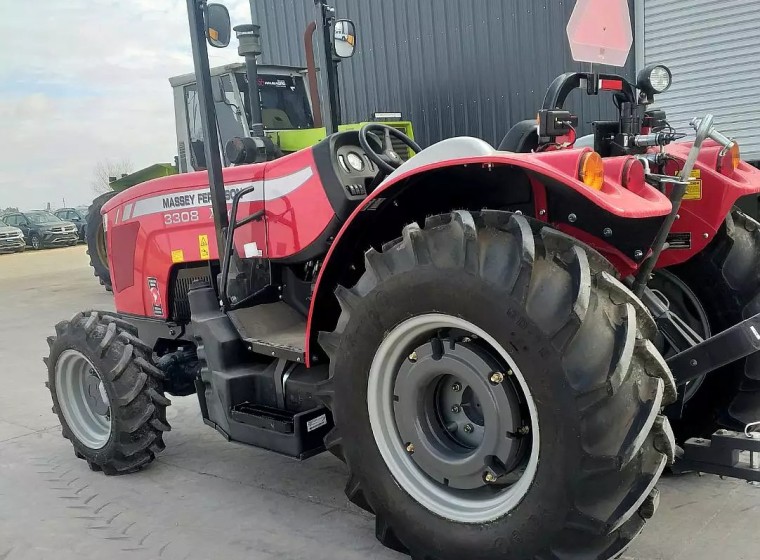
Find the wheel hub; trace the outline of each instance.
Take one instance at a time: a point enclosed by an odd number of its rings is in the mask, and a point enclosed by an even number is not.
[[[107,396],[102,382],[95,371],[91,370],[89,375],[85,378],[85,396],[87,403],[94,412],[104,417],[108,412],[109,408]]]
[[[440,516],[465,523],[482,523],[501,517],[518,504],[530,486],[538,464],[539,435],[536,408],[522,374],[507,352],[489,335],[474,325],[457,317],[432,313],[411,318],[390,331],[378,348],[370,368],[368,384],[368,412],[378,450],[398,484],[423,506]]]
[[[520,414],[517,396],[510,382],[494,384],[489,381],[490,376],[501,369],[498,362],[474,344],[445,339],[434,338],[415,348],[411,355],[417,358],[405,360],[399,369],[394,387],[394,412],[397,428],[403,440],[414,445],[413,461],[426,473],[443,485],[460,489],[471,489],[483,486],[485,473],[490,469],[505,472],[514,463],[520,448]]]
[[[55,368],[55,386],[57,399],[63,416],[69,429],[80,442],[91,449],[101,449],[109,442],[111,430],[110,402],[103,383],[92,363],[86,356],[77,350],[69,349],[62,352],[57,360]]]

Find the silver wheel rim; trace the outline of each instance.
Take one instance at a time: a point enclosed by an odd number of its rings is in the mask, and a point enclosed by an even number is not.
[[[77,439],[87,447],[93,449],[102,449],[110,440],[111,428],[110,403],[103,384],[96,370],[88,358],[78,351],[70,349],[62,352],[57,360],[55,370],[55,384],[58,403],[67,425]]]
[[[439,516],[462,523],[485,523],[504,516],[518,505],[527,493],[536,474],[539,456],[540,440],[537,410],[530,391],[520,370],[507,351],[487,333],[475,325],[463,319],[443,314],[431,313],[410,318],[391,330],[380,345],[371,364],[368,380],[368,409],[370,422],[377,447],[391,473],[399,485],[422,506]],[[484,483],[478,488],[452,488],[439,482],[421,468],[414,456],[414,449],[410,452],[409,443],[400,435],[394,410],[398,395],[394,396],[396,380],[405,361],[411,359],[409,353],[422,340],[436,332],[448,330],[468,333],[488,345],[490,351],[512,372],[510,384],[519,389],[521,403],[529,416],[522,421],[527,422],[529,447],[519,468],[509,475],[514,479],[509,486]],[[485,432],[488,437],[491,424],[486,421]],[[473,444],[475,450],[479,444],[476,439]]]
[[[32,238],[32,245],[34,249],[39,249],[40,243],[39,238],[35,236],[35,237]]]

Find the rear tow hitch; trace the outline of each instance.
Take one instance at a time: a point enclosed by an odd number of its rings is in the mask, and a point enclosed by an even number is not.
[[[666,360],[676,381],[679,386],[737,360],[744,358],[760,350],[760,312],[731,327],[677,354]]]
[[[651,290],[645,289],[642,299],[653,314],[660,330],[679,352],[666,360],[679,389],[679,401],[670,406],[666,414],[678,416],[682,413],[684,389],[687,383],[737,360],[744,358],[760,351],[760,312],[733,326],[704,340],[676,315],[669,311],[667,304]],[[675,472],[701,472],[742,479],[760,483],[760,433],[750,431],[759,427],[760,423],[754,423],[747,426],[744,433],[722,429],[715,432],[711,438],[690,438],[684,444],[683,453],[679,455],[673,468]]]
[[[691,472],[700,472],[741,479],[751,482],[760,483],[760,433],[754,432],[738,432],[726,430],[717,430],[710,439],[698,438],[691,438],[685,442],[682,456],[680,456],[673,467],[674,472],[680,473]],[[748,458],[741,452],[749,452]]]

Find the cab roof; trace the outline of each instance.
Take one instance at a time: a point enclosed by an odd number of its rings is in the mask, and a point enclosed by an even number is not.
[[[279,65],[258,65],[258,70],[260,74],[287,76],[301,75],[306,71],[302,67]],[[245,72],[245,63],[239,62],[216,67],[210,69],[210,73],[212,77],[234,72]],[[190,84],[196,83],[195,73],[189,73],[168,78],[172,87],[182,86]]]

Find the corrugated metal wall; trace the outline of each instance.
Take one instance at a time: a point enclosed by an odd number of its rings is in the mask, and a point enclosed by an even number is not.
[[[339,71],[344,122],[366,120],[375,111],[402,111],[404,118],[413,121],[416,136],[423,145],[456,135],[472,135],[497,144],[512,124],[535,115],[552,80],[562,72],[582,69],[571,59],[565,29],[575,1],[568,0],[334,0],[337,15],[355,20],[358,31],[358,47],[354,57],[341,63]],[[303,66],[303,29],[315,16],[313,0],[250,0],[262,30],[265,62]],[[601,118],[614,118],[615,112],[610,97],[590,98],[576,91],[570,98],[571,109],[580,106],[581,130],[588,130],[586,123]],[[634,57],[632,53],[626,68],[617,70],[630,79],[634,75]]]
[[[717,129],[739,141],[744,159],[760,161],[760,110],[757,105],[760,91],[760,1],[751,0],[640,0],[637,5],[644,20],[644,60],[639,62],[640,66],[655,62],[665,63],[673,71],[673,84],[670,90],[657,97],[658,105],[665,109],[670,123],[680,129],[687,129],[690,118],[707,113],[714,113]]]

